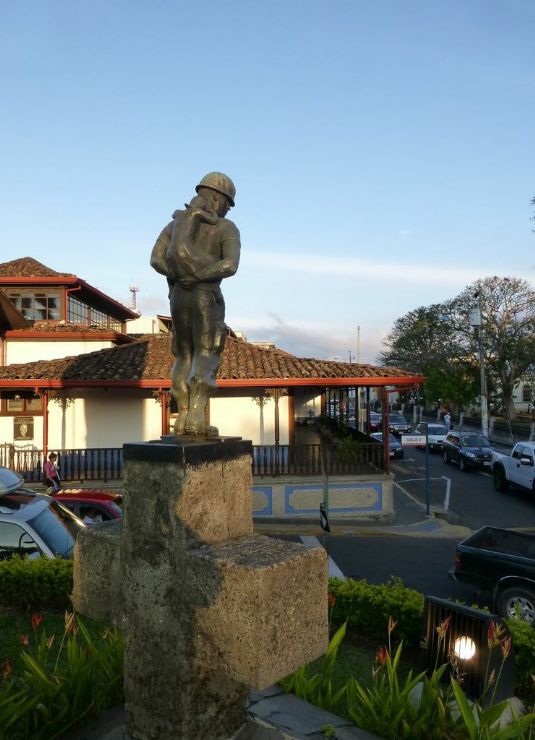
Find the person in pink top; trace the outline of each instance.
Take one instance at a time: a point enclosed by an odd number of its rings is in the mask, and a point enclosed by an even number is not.
[[[48,487],[52,487],[54,492],[57,492],[61,490],[61,486],[57,469],[56,462],[57,457],[56,453],[52,452],[48,455],[48,460],[44,463],[43,470],[43,481]]]

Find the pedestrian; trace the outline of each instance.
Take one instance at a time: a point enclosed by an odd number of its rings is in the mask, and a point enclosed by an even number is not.
[[[451,429],[451,416],[448,410],[447,410],[444,416],[444,424],[447,434]]]
[[[51,452],[48,457],[48,460],[44,463],[43,470],[43,481],[47,487],[52,488],[54,493],[60,492],[61,488],[57,466],[56,467],[57,453]]]

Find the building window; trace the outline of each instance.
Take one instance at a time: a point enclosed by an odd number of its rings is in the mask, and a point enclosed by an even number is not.
[[[14,305],[26,319],[33,321],[38,320],[45,320],[60,321],[61,298],[59,293],[49,292],[35,292],[21,291],[19,292],[9,292],[8,296]]]
[[[70,295],[69,294],[67,304],[67,321],[75,323],[82,323],[86,324],[89,323],[89,308],[86,304]]]
[[[522,398],[523,402],[531,402],[532,400],[533,393],[532,392],[532,388],[528,386],[524,385],[522,392]]]
[[[69,296],[67,304],[67,319],[69,322],[102,326],[118,332],[122,331],[121,323],[104,312],[88,305],[79,300],[73,296]]]
[[[15,396],[14,398],[3,398],[0,402],[0,413],[3,415],[10,416],[23,414],[30,415],[43,415],[43,397],[24,398]]]

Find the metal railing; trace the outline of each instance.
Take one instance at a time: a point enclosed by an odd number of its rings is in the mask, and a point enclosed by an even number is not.
[[[310,475],[358,475],[385,472],[385,456],[384,445],[378,442],[368,443],[345,443],[296,445],[261,445],[253,447],[252,473],[257,477],[277,477],[283,475],[305,476]],[[56,461],[61,481],[99,481],[121,480],[123,475],[123,448],[85,448],[56,450],[58,457]],[[0,448],[0,466],[12,468],[20,473],[27,482],[41,482],[44,461],[42,450],[17,449],[3,444]]]
[[[253,475],[263,477],[276,477],[282,475],[348,475],[371,474],[385,471],[385,457],[384,444],[377,442],[372,443],[355,443],[351,444],[341,443],[303,445],[253,446]]]
[[[56,461],[61,481],[75,481],[84,482],[90,480],[99,480],[107,482],[109,480],[121,480],[123,472],[123,448],[84,448],[82,449],[74,449],[56,450],[58,457]],[[40,482],[42,478],[43,461],[43,450],[13,449],[3,451],[3,445],[0,449],[0,464],[4,467],[9,467],[20,473],[27,482]]]

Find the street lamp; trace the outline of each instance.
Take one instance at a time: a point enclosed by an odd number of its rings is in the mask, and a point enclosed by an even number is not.
[[[480,396],[481,400],[481,426],[483,436],[487,436],[489,427],[488,420],[488,411],[485,366],[482,314],[482,298],[481,291],[477,291],[473,296],[478,299],[478,306],[472,309],[470,316],[470,325],[474,327],[478,328],[479,348],[480,380],[481,392]]]

